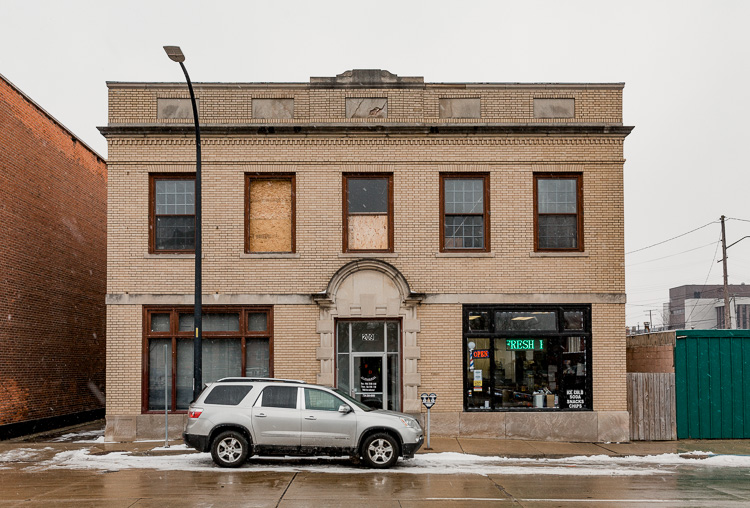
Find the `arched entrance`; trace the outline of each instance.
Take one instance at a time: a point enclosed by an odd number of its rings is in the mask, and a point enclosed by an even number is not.
[[[382,261],[365,259],[351,262],[340,269],[331,279],[325,291],[314,297],[321,311],[317,327],[321,340],[317,355],[321,365],[318,383],[342,388],[370,405],[399,411],[420,412],[418,392],[420,378],[417,367],[420,351],[417,341],[420,324],[417,314],[417,308],[424,295],[412,293],[406,280],[396,268]]]

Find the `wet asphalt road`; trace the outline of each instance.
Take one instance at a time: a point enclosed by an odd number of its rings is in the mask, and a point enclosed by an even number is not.
[[[378,472],[352,466],[347,460],[333,460],[331,465],[340,469],[328,472],[314,459],[293,459],[281,461],[286,470],[267,470],[279,466],[278,460],[254,458],[238,470],[214,469],[208,457],[204,460],[210,469],[194,470],[116,469],[115,462],[110,470],[100,467],[88,470],[50,466],[50,460],[62,452],[87,449],[96,457],[125,449],[131,457],[141,457],[178,455],[178,468],[187,461],[186,450],[152,451],[160,443],[98,444],[75,441],[82,438],[94,439],[103,433],[100,422],[76,429],[79,433],[60,438],[66,431],[0,444],[0,508],[15,506],[32,507],[62,506],[79,507],[368,507],[512,506],[517,507],[750,507],[750,467],[718,467],[696,460],[684,465],[632,463],[582,464],[563,463],[562,468],[593,467],[599,474],[588,476],[574,470],[568,475],[555,474],[536,458],[555,456],[593,455],[608,451],[621,457],[682,453],[709,448],[716,453],[747,457],[750,453],[750,441],[658,443],[635,443],[602,447],[583,443],[531,443],[493,440],[437,440],[439,451],[451,451],[489,456],[529,457],[512,463],[507,474],[498,474],[495,466],[489,474],[436,474],[403,471]],[[631,476],[611,475],[618,470],[618,466],[644,471]],[[534,448],[546,450],[545,454],[529,452]]]
[[[110,472],[39,468],[32,462],[5,463],[0,471],[0,506],[151,507],[351,507],[433,507],[450,506],[595,507],[638,506],[661,507],[750,507],[750,471],[746,468],[719,468],[696,465],[674,467],[663,474],[628,476],[565,476],[542,474],[498,475],[459,474],[449,475],[359,471],[355,474],[315,472],[252,471],[252,462],[239,470],[195,471],[161,471],[145,469],[126,469]]]

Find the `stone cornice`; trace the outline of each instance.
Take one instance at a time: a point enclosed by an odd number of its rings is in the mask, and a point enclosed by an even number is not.
[[[405,299],[408,303],[415,304],[582,304],[625,304],[627,296],[623,293],[481,293],[476,294],[460,293],[408,293]],[[333,301],[327,292],[312,294],[240,294],[203,295],[204,305],[312,305],[316,303],[320,306],[332,305]],[[195,302],[192,294],[164,294],[142,293],[137,294],[107,293],[105,301],[107,305],[191,305]]]
[[[623,90],[625,82],[597,83],[508,83],[491,82],[483,83],[435,82],[433,83],[422,83],[420,88],[429,89],[444,89],[517,90]],[[243,83],[225,82],[197,82],[193,84],[195,89],[244,90],[271,90],[275,89],[288,90],[304,90],[319,89],[324,87],[304,82],[247,82]],[[186,86],[184,82],[129,82],[107,81],[106,86],[110,89],[150,89],[186,91]],[[384,87],[373,87],[373,89]],[[389,88],[398,88],[394,86]]]
[[[624,138],[633,130],[632,126],[601,124],[493,124],[487,123],[461,124],[373,123],[345,124],[332,123],[328,124],[302,124],[254,125],[250,124],[226,125],[201,125],[201,136],[259,136],[265,138],[272,138],[276,136],[294,137],[315,136],[366,136],[370,137],[401,136],[447,137],[456,136],[602,136]],[[179,125],[171,124],[114,124],[97,128],[106,137],[185,136],[194,136],[194,128],[192,124]]]
[[[409,138],[387,137],[344,137],[336,138],[314,137],[275,137],[271,136],[261,137],[229,137],[209,138],[202,136],[201,141],[202,146],[352,146],[408,146],[440,145],[445,146],[577,146],[608,145],[623,146],[624,137],[601,137],[504,137],[486,138],[435,137]],[[191,135],[183,137],[111,137],[107,139],[111,146],[125,146],[129,145],[148,146],[194,146],[194,139]]]

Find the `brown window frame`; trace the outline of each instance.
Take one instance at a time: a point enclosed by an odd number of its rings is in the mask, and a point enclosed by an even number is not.
[[[342,226],[343,234],[342,251],[345,253],[390,253],[394,252],[394,200],[393,177],[393,173],[342,173]],[[359,179],[386,179],[388,183],[388,249],[350,249],[348,243],[348,219],[349,215],[348,208],[348,178]],[[350,215],[364,215],[355,213]]]
[[[170,414],[187,414],[187,409],[176,410],[177,396],[177,339],[194,339],[194,330],[179,331],[179,314],[193,313],[193,306],[148,306],[143,308],[142,377],[142,403],[141,410],[142,414],[163,414],[165,410],[149,410],[149,343],[151,339],[171,339],[171,387]],[[203,313],[239,313],[240,330],[236,332],[226,331],[213,332],[202,330],[202,337],[210,339],[216,338],[241,339],[241,373],[244,377],[247,371],[246,356],[247,340],[256,338],[268,339],[269,349],[269,378],[274,376],[274,351],[273,306],[203,306]],[[152,314],[170,314],[170,332],[151,332],[151,318]],[[262,331],[248,331],[249,315],[254,313],[266,313],[267,329]]]
[[[534,173],[533,178],[534,232],[534,252],[584,252],[584,238],[583,229],[584,225],[583,216],[583,173]],[[577,210],[576,214],[577,240],[577,247],[573,248],[539,248],[539,215],[551,216],[555,215],[570,216],[574,214],[539,214],[538,189],[538,181],[542,179],[559,180],[576,180],[576,188]]]
[[[149,173],[149,241],[148,252],[151,254],[186,254],[195,253],[195,249],[168,250],[164,249],[156,250],[156,216],[155,193],[155,184],[157,180],[191,180],[195,181],[196,177],[195,173]],[[191,215],[180,215],[180,217],[195,217],[195,213]]]
[[[439,226],[440,250],[441,253],[452,253],[491,252],[490,217],[490,177],[489,173],[480,173],[465,172],[461,173],[441,173],[439,185],[439,198],[440,222]],[[450,180],[453,179],[483,179],[483,212],[480,214],[446,214],[445,207],[445,180]],[[446,215],[451,216],[462,215],[483,216],[484,240],[484,248],[446,248],[445,225],[445,221]]]
[[[244,252],[247,254],[271,254],[278,253],[283,254],[296,253],[296,175],[293,173],[245,173],[245,184],[244,241]],[[250,224],[250,183],[254,180],[289,180],[291,183],[291,250],[287,251],[259,252],[251,251],[249,232]]]

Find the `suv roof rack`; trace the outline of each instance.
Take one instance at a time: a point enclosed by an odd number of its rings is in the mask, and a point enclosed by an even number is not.
[[[248,377],[233,377],[231,378],[223,378],[218,380],[217,382],[220,383],[237,382],[241,383],[246,382],[276,382],[287,383],[304,384],[308,384],[304,381],[300,380],[286,379],[270,378]]]

